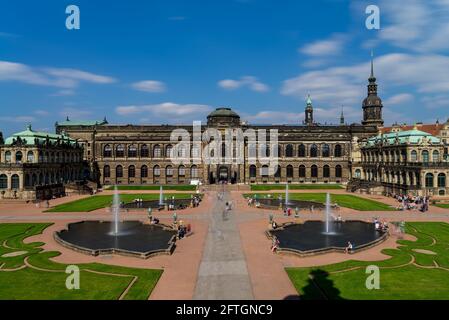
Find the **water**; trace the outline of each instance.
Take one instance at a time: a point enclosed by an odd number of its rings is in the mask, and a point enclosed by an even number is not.
[[[163,192],[163,188],[164,187],[160,186],[160,194],[159,201],[159,205],[162,206],[164,205]]]
[[[331,210],[330,193],[328,193],[326,194],[325,213],[325,233],[328,234],[333,234],[332,225],[330,222],[330,219],[332,214]]]
[[[120,195],[119,195],[117,187],[115,185],[114,189],[113,202],[112,206],[113,214],[113,225],[112,223],[113,228],[112,232],[115,236],[119,235],[120,215]]]

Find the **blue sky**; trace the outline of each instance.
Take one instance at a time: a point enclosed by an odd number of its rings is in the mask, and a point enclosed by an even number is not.
[[[244,119],[252,123],[302,123],[305,97],[310,93],[314,102],[316,120],[323,123],[337,123],[343,105],[348,122],[359,122],[361,118],[361,104],[366,92],[371,48],[375,53],[375,71],[379,85],[379,94],[384,101],[386,123],[446,120],[448,116],[449,94],[449,2],[444,0],[416,1],[383,0],[377,1],[281,1],[261,0],[173,1],[101,1],[32,1],[17,0],[2,3],[0,14],[0,129],[5,136],[23,129],[28,122],[36,129],[53,131],[55,121],[62,121],[68,116],[72,119],[102,119],[105,115],[111,123],[189,123],[193,120],[202,120],[215,107],[230,106],[239,112]],[[71,4],[79,5],[81,13],[81,30],[70,31],[65,28],[65,8]],[[377,4],[381,11],[381,30],[365,29],[365,9],[368,4]]]

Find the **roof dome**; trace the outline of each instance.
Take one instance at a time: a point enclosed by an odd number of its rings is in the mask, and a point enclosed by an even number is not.
[[[230,108],[226,108],[220,107],[222,108],[218,108],[212,112],[207,116],[208,124],[209,125],[211,126],[215,125],[236,126],[240,125],[240,116]]]

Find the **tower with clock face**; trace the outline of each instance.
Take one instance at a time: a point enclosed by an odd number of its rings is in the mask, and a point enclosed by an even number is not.
[[[371,59],[371,74],[368,80],[369,81],[368,88],[368,96],[364,99],[363,104],[363,119],[362,124],[365,125],[383,126],[384,122],[382,116],[382,107],[383,109],[382,101],[377,94],[377,87],[376,78],[374,75],[373,59]]]

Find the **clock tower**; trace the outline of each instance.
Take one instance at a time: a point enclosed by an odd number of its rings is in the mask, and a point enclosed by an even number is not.
[[[364,99],[363,104],[363,118],[362,125],[368,125],[383,126],[384,122],[382,116],[382,107],[383,109],[382,101],[377,94],[377,87],[376,78],[374,75],[373,54],[371,54],[371,74],[368,80],[369,81],[368,88],[368,96]]]

